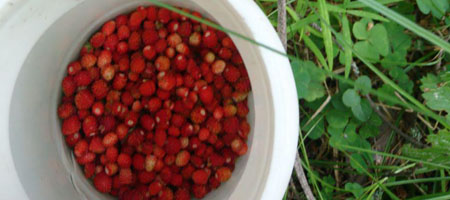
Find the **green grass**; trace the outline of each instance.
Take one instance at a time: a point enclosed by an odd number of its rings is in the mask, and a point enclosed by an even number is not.
[[[450,176],[450,148],[446,144],[450,144],[450,105],[444,103],[450,96],[450,64],[449,30],[450,16],[447,9],[444,17],[438,19],[431,13],[423,13],[418,7],[415,0],[361,0],[357,1],[343,0],[287,0],[287,27],[288,53],[286,54],[264,45],[264,41],[254,41],[246,36],[213,23],[196,17],[155,0],[149,0],[156,4],[192,18],[224,32],[241,38],[254,45],[258,45],[285,56],[291,60],[294,74],[300,95],[301,131],[299,135],[298,149],[309,184],[316,199],[449,199],[448,191]],[[277,0],[255,0],[275,27],[277,26]],[[296,190],[289,186],[283,199],[305,199],[303,191],[295,175],[292,176]],[[417,141],[427,147],[422,149],[411,146],[411,140]],[[406,137],[388,128],[387,124],[394,124]],[[314,81],[306,82],[300,77],[306,74]]]

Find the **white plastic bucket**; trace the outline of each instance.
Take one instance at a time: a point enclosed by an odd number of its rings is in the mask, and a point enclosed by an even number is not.
[[[105,21],[121,13],[134,9],[139,5],[149,5],[149,1],[141,0],[0,0],[0,167],[0,199],[37,199],[50,200],[73,199],[106,199],[111,198],[97,192],[83,176],[80,168],[72,161],[70,150],[65,146],[56,112],[61,92],[61,84],[68,62],[74,59],[85,40]],[[297,148],[299,114],[295,85],[288,59],[282,56],[233,36],[235,42],[247,66],[252,86],[252,94],[249,101],[250,113],[249,119],[252,129],[249,138],[249,152],[238,160],[231,179],[216,190],[207,195],[205,199],[228,199],[239,200],[262,199],[273,200],[282,198],[290,177]],[[252,0],[163,0],[165,2],[199,11],[225,27],[252,38],[278,50],[283,51],[282,45],[267,18]]]

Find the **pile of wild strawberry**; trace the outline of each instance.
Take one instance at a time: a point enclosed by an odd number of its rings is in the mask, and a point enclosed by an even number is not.
[[[62,132],[68,145],[72,147],[77,162],[83,167],[85,176],[93,179],[95,188],[102,193],[108,193],[123,199],[180,199],[201,198],[224,182],[229,179],[234,168],[236,158],[246,153],[248,149],[246,142],[250,127],[246,119],[248,113],[247,98],[250,88],[249,78],[241,57],[231,39],[224,33],[163,8],[141,6],[128,15],[121,15],[103,25],[100,31],[94,34],[80,52],[80,59],[68,64],[67,75],[62,82],[63,95],[61,104],[58,109],[58,114],[62,121]],[[201,17],[196,11],[191,14]]]

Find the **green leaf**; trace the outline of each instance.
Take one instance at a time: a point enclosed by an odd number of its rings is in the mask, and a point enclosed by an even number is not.
[[[431,108],[431,109],[440,111],[443,110],[450,111],[450,87],[448,86],[443,86],[445,87],[440,87],[436,89],[432,89],[429,91],[422,94],[422,95],[426,101],[426,105]]]
[[[414,22],[408,19],[392,10],[381,4],[380,3],[373,0],[359,0],[359,1],[387,17],[393,21],[397,22],[400,25],[410,30],[418,35],[423,38],[440,47],[446,51],[446,52],[450,52],[450,43],[449,43],[445,41],[441,38],[420,26]]]
[[[364,75],[359,77],[358,78],[355,83],[355,88],[359,89],[363,95],[367,95],[372,87],[371,81],[369,77]]]
[[[381,55],[385,56],[388,54],[389,50],[389,43],[387,33],[385,27],[381,24],[377,24],[369,31],[368,40],[370,44],[376,49],[377,53],[381,54]]]
[[[357,90],[352,89],[348,89],[343,95],[342,99],[344,104],[345,105],[349,107],[353,107],[359,105],[361,101],[361,97],[359,95],[356,91]]]
[[[424,91],[428,91],[432,89],[437,89],[438,87],[438,85],[441,81],[441,79],[437,76],[431,73],[429,73],[421,79],[422,85],[420,87],[421,90]]]
[[[368,39],[369,35],[367,30],[368,24],[370,21],[369,19],[365,18],[364,18],[359,21],[354,23],[353,28],[353,34],[357,39],[362,40]]]
[[[450,148],[450,132],[447,130],[441,130],[436,134],[432,134],[427,137],[427,141],[431,144],[431,146],[423,149],[419,149],[412,147],[409,145],[404,145],[402,148],[402,154],[409,157],[429,162],[443,164],[441,165],[446,165],[450,164],[450,156],[449,152]],[[426,165],[431,168],[438,168],[440,167]]]
[[[336,109],[334,109],[326,113],[326,119],[328,123],[329,126],[336,128],[343,128],[346,126],[349,119],[349,115],[345,112],[340,111]]]
[[[313,62],[309,61],[302,61],[296,60],[291,63],[291,65],[295,79],[297,89],[298,97],[307,101],[313,101],[325,95],[325,90],[322,83],[326,78],[325,74],[319,69],[317,67]]]
[[[360,184],[356,183],[346,183],[345,185],[345,189],[351,191],[353,195],[357,198],[361,198],[364,192],[364,190],[362,186]]]
[[[367,169],[368,167],[366,163],[361,155],[356,153],[354,153],[351,155],[350,164],[357,172],[362,174],[363,173],[368,170]]]
[[[317,58],[319,62],[324,68],[328,68],[328,66],[326,62],[325,58],[320,50],[314,42],[314,41],[311,40],[309,36],[305,35],[303,36],[303,40],[305,44],[313,53]]]
[[[354,50],[358,53],[363,57],[367,59],[372,62],[375,62],[379,60],[379,55],[377,51],[372,46],[368,41],[361,41],[354,44]]]
[[[447,0],[417,0],[417,4],[419,8],[420,11],[425,14],[429,14],[431,10],[432,15],[437,18],[442,18],[442,17],[446,12],[449,7],[449,1]]]
[[[369,102],[365,99],[364,98],[361,102],[361,104],[356,105],[352,107],[352,111],[355,117],[359,120],[363,122],[367,121],[370,117],[373,111],[371,107]]]

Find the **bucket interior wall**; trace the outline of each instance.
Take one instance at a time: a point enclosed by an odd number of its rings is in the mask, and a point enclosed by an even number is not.
[[[112,197],[98,193],[88,181],[84,178],[82,170],[73,160],[70,149],[66,147],[63,136],[60,131],[60,122],[57,116],[57,109],[61,96],[61,82],[66,72],[66,67],[68,63],[76,58],[82,45],[105,21],[125,12],[131,11],[139,5],[149,5],[148,1],[136,0],[87,0],[80,3],[55,21],[42,35],[29,53],[27,58],[23,65],[15,85],[10,110],[9,124],[10,130],[10,140],[14,162],[21,183],[30,199],[41,199],[45,200],[62,199],[108,199]],[[231,179],[216,190],[207,195],[206,199],[258,199],[264,188],[265,179],[269,166],[272,148],[271,141],[273,137],[273,107],[266,72],[257,49],[253,44],[238,38],[232,37],[243,58],[249,73],[252,86],[252,93],[249,98],[249,105],[250,111],[248,120],[252,128],[249,138],[249,152],[238,160]],[[239,18],[225,1],[207,0],[186,1],[166,0],[168,3],[198,11],[228,28],[239,32],[245,35],[251,35],[243,20]]]

